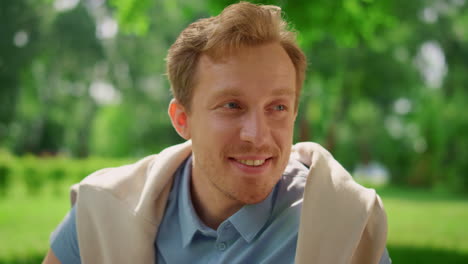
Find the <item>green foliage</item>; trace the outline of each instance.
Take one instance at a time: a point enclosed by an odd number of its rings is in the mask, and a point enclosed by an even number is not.
[[[5,151],[0,151],[0,188],[0,193],[7,197],[10,193],[10,189],[16,186],[20,186],[24,187],[25,193],[31,196],[37,196],[42,195],[45,189],[52,188],[52,192],[55,194],[67,193],[70,185],[79,182],[85,177],[102,168],[118,166],[133,162],[128,159],[109,159],[96,157],[84,159],[72,159],[64,157],[55,157],[49,156],[39,157],[31,155],[26,155],[22,157],[16,157]]]
[[[327,39],[331,38],[335,39],[340,46],[347,47],[354,47],[358,45],[361,40],[372,42],[381,30],[395,25],[395,18],[393,14],[393,6],[391,1],[357,0],[329,0],[307,1],[302,0],[296,1],[269,0],[265,1],[258,1],[254,0],[249,2],[261,4],[270,4],[280,6],[287,18],[299,32],[300,45],[310,52],[307,48]],[[236,3],[239,1],[225,0],[213,0],[209,2],[210,15],[217,15],[227,5]]]
[[[158,152],[168,145],[179,143],[182,141],[174,131],[169,122],[169,118],[165,112],[161,113],[153,113],[151,108],[132,106],[122,104],[118,106],[110,106],[104,107],[99,110],[93,123],[93,127],[90,138],[90,151],[95,155],[107,157],[124,157],[135,156],[142,153],[153,153]]]
[[[15,115],[14,111],[19,95],[18,85],[20,81],[20,74],[23,68],[27,66],[37,52],[38,45],[33,41],[38,37],[38,24],[39,16],[37,12],[37,4],[32,1],[2,1],[2,6],[0,10],[0,34],[2,39],[0,42],[0,80],[1,86],[0,93],[0,141],[5,136],[1,126],[3,123],[8,124],[14,120]],[[15,45],[15,39],[22,34],[22,45]]]
[[[468,192],[467,161],[467,119],[463,114],[468,94],[465,88],[468,81],[468,49],[466,1],[456,1],[350,0],[287,1],[269,0],[261,3],[280,5],[292,27],[297,28],[300,45],[308,56],[309,69],[303,90],[295,137],[296,141],[315,141],[324,145],[350,172],[359,164],[376,161],[388,168],[394,184]],[[87,156],[94,155],[112,157],[145,156],[182,141],[172,128],[166,113],[170,98],[169,85],[164,76],[167,50],[181,30],[189,23],[201,17],[218,14],[225,6],[237,2],[229,0],[214,1],[160,0],[155,1],[113,0],[100,5],[81,1],[72,9],[56,11],[52,1],[19,0],[6,2],[1,11],[2,33],[7,37],[0,44],[0,145],[18,154]],[[443,52],[447,70],[440,88],[432,88],[418,69],[431,64],[420,60],[422,44],[437,43]],[[68,169],[57,168],[53,173],[32,164],[28,175],[48,175],[58,184],[69,177],[77,179],[88,171],[82,168]],[[97,81],[109,84],[120,100],[101,103],[90,90]],[[119,32],[113,37],[97,37],[96,30],[110,19],[117,19]],[[29,40],[22,48],[14,44],[15,34],[21,31],[28,32]],[[395,112],[395,105],[401,98],[411,103],[407,113]],[[32,176],[28,178],[31,190],[44,188]],[[14,169],[7,175],[15,175]]]
[[[145,0],[113,0],[109,2],[117,9],[117,18],[119,23],[122,27],[123,31],[127,33],[133,33],[139,35],[143,35],[147,33],[150,22],[150,18],[148,13],[148,9],[152,6],[153,1]]]
[[[50,37],[55,38],[60,43],[49,43],[53,48],[54,46],[53,54],[58,55],[63,64],[59,66],[75,70],[78,66],[95,63],[99,59],[103,57],[103,51],[100,43],[96,38],[96,23],[89,13],[83,5],[79,5],[75,8],[58,14],[55,18],[52,25],[52,33]],[[80,60],[76,61],[75,59],[78,54]],[[69,72],[70,76],[74,77],[73,72]],[[52,52],[52,50],[47,50],[48,52]]]
[[[28,194],[33,195],[37,195],[40,191],[46,179],[47,179],[38,164],[34,164],[34,166],[30,166],[33,164],[24,167],[23,174],[24,178],[23,180],[26,185],[28,193]],[[31,163],[31,161],[26,161],[26,163]]]
[[[0,167],[0,197],[5,195],[7,191],[10,184],[11,178],[10,180],[11,175],[10,177],[11,171],[10,173],[10,168],[3,164],[1,164]]]
[[[109,156],[128,156],[131,150],[133,144],[131,131],[134,127],[131,121],[134,121],[126,108],[118,106],[111,106],[100,109],[94,122],[93,131],[91,139],[91,145],[90,147],[92,152],[98,155]]]

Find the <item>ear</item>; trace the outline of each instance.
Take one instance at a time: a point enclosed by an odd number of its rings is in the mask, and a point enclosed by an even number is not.
[[[188,121],[188,114],[184,106],[179,103],[176,99],[172,99],[169,105],[168,112],[169,115],[173,126],[179,135],[183,138],[187,140],[189,140],[191,136],[190,133]]]

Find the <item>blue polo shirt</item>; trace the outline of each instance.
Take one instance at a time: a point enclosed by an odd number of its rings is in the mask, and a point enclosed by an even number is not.
[[[194,210],[190,192],[190,181],[192,160],[189,158],[179,172],[170,195],[164,217],[159,229],[155,244],[159,264],[170,263],[293,263],[295,254],[303,192],[308,169],[298,162],[290,163],[281,179],[275,186],[272,192],[262,202],[244,206],[240,210],[220,224],[216,231],[205,225],[200,219]]]
[[[308,169],[298,161],[290,161],[281,178],[267,198],[260,203],[244,206],[240,210],[220,224],[217,230],[208,227],[200,220],[193,207],[190,191],[190,183],[192,160],[190,156],[179,168],[176,172],[173,186],[168,198],[167,206],[154,243],[157,264],[173,263],[293,263],[295,255],[303,193],[307,175]],[[62,263],[81,263],[77,238],[75,208],[73,208],[54,232],[51,237],[51,249]],[[381,264],[390,263],[386,250],[380,262]]]

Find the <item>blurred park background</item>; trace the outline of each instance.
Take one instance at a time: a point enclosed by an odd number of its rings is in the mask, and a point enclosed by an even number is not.
[[[308,57],[309,67],[296,126],[295,141],[315,141],[325,146],[363,184],[377,188],[386,206],[389,222],[388,248],[394,263],[468,263],[468,112],[468,31],[468,4],[466,0],[286,0],[266,1],[260,3],[280,5],[291,24],[297,30],[300,44]],[[0,263],[39,263],[47,250],[49,234],[69,210],[68,187],[98,168],[128,163],[181,141],[172,128],[166,113],[170,97],[168,82],[164,76],[166,51],[183,28],[196,19],[217,14],[232,0],[0,0]]]

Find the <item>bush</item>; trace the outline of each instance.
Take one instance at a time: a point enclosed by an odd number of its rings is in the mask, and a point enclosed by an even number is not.
[[[85,177],[97,170],[108,167],[112,167],[130,163],[134,161],[123,159],[106,159],[93,157],[85,159],[72,159],[60,156],[46,157],[40,157],[31,155],[27,155],[22,157],[15,157],[9,154],[0,153],[0,195],[6,195],[12,186],[23,185],[28,195],[37,195],[45,190],[52,190],[54,194],[61,194],[63,191],[68,192],[70,186],[80,181]],[[47,185],[52,188],[46,188]]]
[[[6,195],[7,190],[9,186],[11,180],[10,179],[10,168],[3,164],[0,164],[0,196],[2,196]]]

